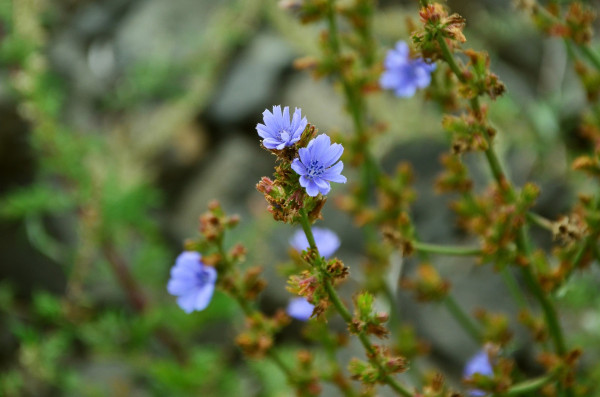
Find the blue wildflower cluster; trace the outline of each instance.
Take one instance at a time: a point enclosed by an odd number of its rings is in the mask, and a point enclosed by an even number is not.
[[[262,145],[269,150],[278,151],[287,148],[291,148],[296,151],[292,154],[290,168],[299,176],[299,183],[310,197],[316,197],[319,193],[323,195],[328,194],[331,188],[330,182],[345,183],[347,178],[340,174],[343,169],[343,162],[339,160],[344,150],[343,145],[336,143],[331,143],[330,137],[324,134],[319,135],[307,142],[301,139],[305,130],[308,137],[315,129],[310,129],[306,119],[301,117],[301,110],[296,108],[291,121],[289,107],[284,107],[282,112],[281,106],[273,106],[273,113],[266,109],[263,113],[263,124],[259,123],[256,127],[259,136],[263,138]],[[275,152],[283,160],[287,160],[289,155]]]
[[[418,89],[426,88],[431,83],[431,74],[436,68],[435,64],[428,64],[421,58],[411,58],[409,48],[406,42],[400,40],[396,45],[395,49],[389,50],[385,59],[384,64],[385,70],[380,79],[380,86],[385,89],[393,90],[396,96],[401,97],[412,97]]]

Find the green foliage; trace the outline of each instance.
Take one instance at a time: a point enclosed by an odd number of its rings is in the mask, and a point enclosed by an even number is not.
[[[39,184],[29,186],[13,191],[0,199],[0,217],[15,218],[25,218],[31,216],[38,216],[52,213],[53,214],[62,213],[70,209],[74,206],[75,202],[74,198],[69,196],[68,193],[57,192],[58,188]]]
[[[170,360],[158,360],[149,369],[149,378],[153,384],[152,389],[156,395],[187,396],[191,394],[223,396],[236,396],[243,395],[243,390],[239,381],[235,369],[224,362],[224,357],[218,349],[207,347],[200,349],[194,349],[191,354],[190,362],[184,368]]]

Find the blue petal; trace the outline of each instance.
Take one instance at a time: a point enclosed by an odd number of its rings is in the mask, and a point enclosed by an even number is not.
[[[301,252],[309,248],[309,243],[303,230],[302,229],[298,229],[289,241],[290,244],[296,251]],[[314,232],[314,227],[313,230]]]
[[[184,251],[180,254],[179,254],[177,258],[176,257],[175,265],[196,264],[200,262],[201,258],[201,254],[197,252],[193,251]]]
[[[287,311],[288,315],[292,317],[301,321],[306,321],[310,318],[312,314],[315,306],[310,303],[304,297],[300,297],[292,300],[289,304],[286,311]]]
[[[312,145],[309,149],[311,152],[311,159],[319,161],[322,165],[322,160],[325,154],[330,147],[330,137],[324,134],[321,134],[315,138],[311,141]]]
[[[291,165],[291,168],[299,175],[305,175],[309,172],[308,171],[302,162],[298,159],[294,159],[294,160]]]
[[[313,178],[314,183],[316,184],[318,188],[320,193],[324,195],[328,194],[331,188],[331,187],[330,183],[324,180],[319,177],[314,177],[316,178]]]
[[[474,373],[479,373],[482,375],[490,376],[493,375],[493,369],[489,360],[489,356],[485,350],[481,350],[471,358],[467,363],[464,370],[464,375],[466,378],[471,377]]]
[[[306,191],[309,196],[314,197],[318,195],[319,191],[318,187],[317,186],[312,179],[309,178],[305,176],[301,176],[300,179],[300,185],[304,187]]]
[[[409,47],[407,43],[403,41],[398,41],[396,44],[395,48],[396,50],[396,54],[401,57],[408,58],[409,54]]]
[[[339,247],[341,243],[338,236],[332,231],[328,229],[324,228],[317,227],[313,227],[312,230],[315,241],[320,254],[324,257],[328,258],[335,253],[335,252]]]
[[[215,287],[212,283],[206,285],[198,291],[195,302],[194,306],[195,310],[200,311],[204,310],[209,304],[212,298],[214,291]]]
[[[396,96],[401,97],[411,97],[415,94],[416,90],[416,86],[414,85],[404,85],[406,86],[401,86],[396,88],[395,93]]]
[[[181,278],[177,279],[173,278],[169,280],[167,286],[167,290],[171,295],[178,296],[182,296],[191,293],[197,286],[193,278]]]
[[[393,89],[399,84],[400,80],[398,74],[387,71],[381,75],[379,82],[380,86],[384,89]]]
[[[185,295],[180,296],[177,300],[177,304],[188,314],[194,311],[198,294],[198,290],[195,290],[190,293]]]
[[[272,132],[264,125],[259,123],[258,125],[257,123],[256,129],[260,137],[264,139],[265,138],[273,137],[272,136]]]
[[[300,161],[304,164],[302,165],[308,166],[310,163],[312,159],[311,152],[310,154],[309,148],[314,140],[311,140],[308,145],[307,148],[300,148],[298,152],[299,153]]]
[[[281,123],[282,130],[289,130],[290,124],[289,106],[285,106],[283,112],[281,121],[282,125]]]
[[[277,106],[273,106],[273,112],[272,114],[269,110],[265,110],[263,113],[263,120],[264,124],[267,128],[273,132],[277,132],[278,123],[276,115],[277,114],[276,110]]]
[[[340,174],[343,168],[343,162],[340,161],[331,167],[325,170],[321,176],[321,178],[334,182],[341,183],[345,183],[346,181],[346,177],[345,177]]]
[[[265,138],[262,143],[268,149],[276,149],[281,143],[282,142],[273,138]]]
[[[211,266],[204,265],[202,270],[204,274],[204,275],[208,276],[206,280],[207,283],[213,284],[216,282],[217,276],[217,272],[215,268]]]
[[[329,167],[337,161],[338,161],[342,154],[344,150],[343,145],[335,143],[331,145],[327,152],[321,157],[321,162],[325,168]]]

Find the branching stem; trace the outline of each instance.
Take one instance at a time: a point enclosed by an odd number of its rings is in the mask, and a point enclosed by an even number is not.
[[[383,378],[382,380],[401,396],[410,397],[414,396],[408,389],[397,381],[394,377],[390,376],[377,356],[377,352],[366,334],[363,332],[358,334],[359,340],[367,352],[370,357],[370,361],[377,366]],[[326,274],[324,274],[324,286],[330,300],[336,310],[345,322],[350,326],[352,322],[352,315],[339,296],[332,283]],[[308,217],[305,210],[301,208],[300,212],[301,216],[299,220],[309,243],[310,248],[317,253],[317,261],[311,265],[316,267],[323,273],[322,260],[317,248]]]
[[[544,313],[544,317],[556,351],[560,355],[564,355],[567,351],[555,308],[552,302],[542,289],[530,265],[521,267],[525,282],[528,287],[540,304]],[[517,198],[516,193],[512,185],[507,178],[498,157],[491,144],[489,137],[485,136],[488,146],[485,155],[495,180],[507,199],[511,202],[515,202]],[[438,35],[438,40],[444,59],[456,76],[461,82],[465,82],[465,77],[460,68],[457,64],[444,38]],[[527,230],[526,226],[520,226],[517,231],[517,246],[519,250],[531,263],[532,251],[527,234]],[[472,111],[479,117],[481,113],[478,96],[470,100]]]

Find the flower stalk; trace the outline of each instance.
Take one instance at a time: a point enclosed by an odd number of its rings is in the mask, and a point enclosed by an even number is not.
[[[324,276],[324,287],[331,302],[342,319],[350,326],[352,325],[353,317],[349,310],[342,301],[330,280],[324,272],[321,256],[318,254],[318,250],[311,228],[309,219],[305,211],[301,209],[299,221],[305,233],[311,249],[317,253],[317,258],[312,265],[320,269]],[[383,378],[384,382],[400,395],[407,397],[414,396],[411,392],[394,378],[388,374],[379,359],[378,354],[367,335],[363,332],[359,332],[358,335],[360,341],[370,357],[370,361],[378,368]]]
[[[476,247],[462,247],[458,246],[442,245],[413,241],[411,244],[413,248],[417,251],[433,254],[445,255],[452,256],[476,256],[481,255],[482,252],[480,248]]]
[[[530,265],[521,266],[521,271],[525,282],[528,288],[533,294],[542,308],[546,324],[554,346],[554,350],[561,356],[565,355],[567,351],[561,327],[559,323],[555,308],[552,302],[544,292]],[[493,176],[499,187],[509,202],[516,203],[517,197],[514,188],[506,176],[500,161],[491,143],[490,137],[485,134],[484,135],[487,144],[487,148],[484,152],[487,161]],[[444,38],[438,35],[437,40],[441,50],[443,59],[448,65],[459,81],[466,83],[466,78],[460,67],[459,67]],[[530,264],[532,263],[532,251],[527,233],[527,227],[524,225],[517,228],[517,248],[527,259]],[[478,97],[477,95],[470,100],[471,109],[477,117],[481,117],[481,110]],[[568,394],[571,394],[570,389],[567,389]]]

